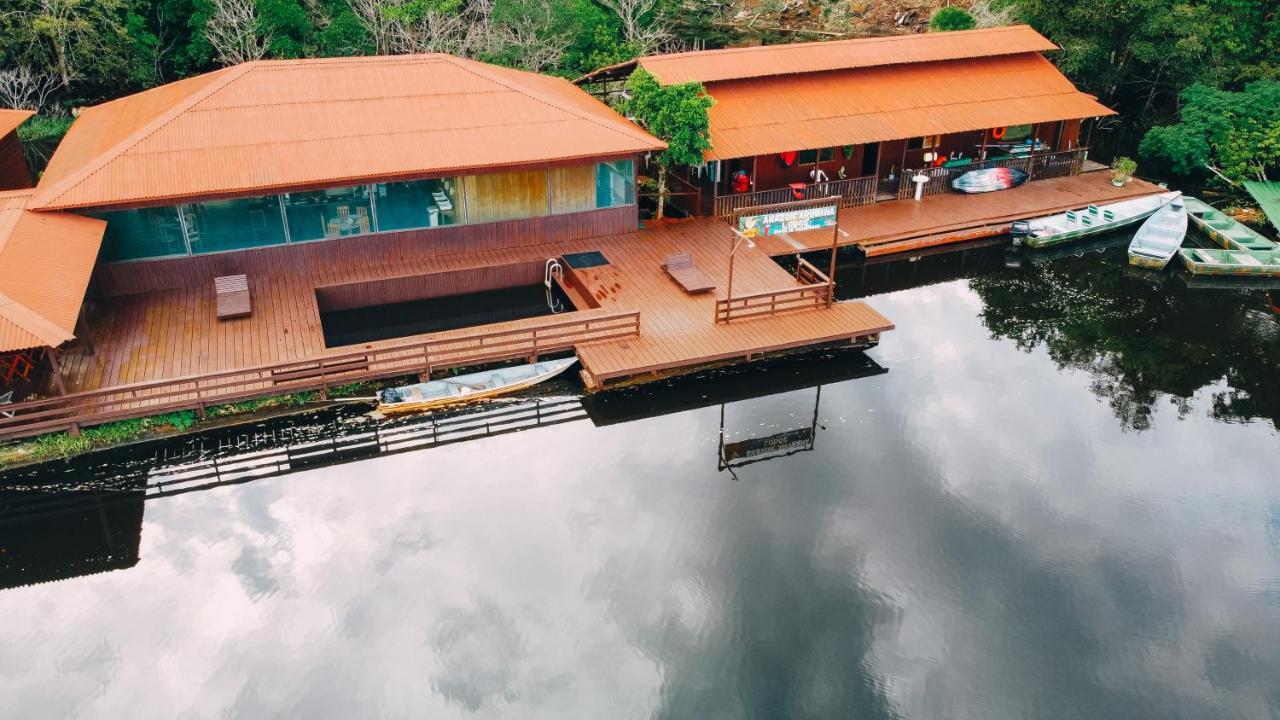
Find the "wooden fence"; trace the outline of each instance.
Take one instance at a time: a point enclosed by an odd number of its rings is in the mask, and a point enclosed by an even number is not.
[[[830,305],[830,284],[824,280],[819,283],[807,284],[779,290],[762,292],[716,300],[715,323],[728,323],[733,321],[777,315],[786,312],[827,307]]]
[[[527,320],[499,324],[497,328],[439,333],[426,339],[284,363],[105,388],[5,405],[0,416],[0,440],[58,431],[78,432],[79,427],[182,410],[195,410],[203,417],[209,407],[253,398],[316,390],[325,398],[330,388],[359,381],[414,375],[429,375],[432,371],[517,359],[536,360],[540,355],[571,350],[579,343],[639,336],[640,312],[606,313],[594,310],[575,313],[576,318],[529,325]]]
[[[900,177],[897,192],[897,199],[910,199],[915,197],[916,185],[911,178],[922,173],[929,179],[924,185],[923,196],[952,192],[951,181],[967,172],[980,169],[1003,167],[1019,169],[1028,174],[1028,181],[1078,175],[1082,170],[1087,148],[1077,148],[1072,150],[990,160],[953,168],[936,167],[904,171]]]
[[[806,185],[801,198],[797,198],[790,187],[716,197],[715,202],[714,213],[716,217],[727,218],[743,208],[785,203],[803,199],[815,199],[833,197],[840,197],[840,207],[853,207],[875,203],[877,177],[868,176]]]

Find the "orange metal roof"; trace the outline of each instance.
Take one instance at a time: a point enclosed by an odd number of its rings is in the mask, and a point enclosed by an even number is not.
[[[217,195],[247,194],[307,186],[437,174],[662,150],[662,143],[565,80],[502,68],[441,54],[428,55],[251,62],[167,85],[84,110],[65,138],[41,180],[31,206],[42,210],[144,204]]]
[[[712,146],[707,159],[723,159],[965,131],[999,126],[1084,118],[1115,114],[1091,96],[1079,92],[1044,56],[1033,52],[1009,56],[900,65],[712,83],[707,90],[717,101],[709,111]]]
[[[1026,24],[977,30],[915,34],[711,50],[649,56],[600,70],[582,78],[578,82],[588,81],[595,75],[617,70],[636,62],[665,85],[691,81],[707,83],[729,80],[923,62],[961,59],[1056,50],[1056,45]]]
[[[27,119],[36,113],[29,110],[5,109],[0,109],[0,138],[13,131]]]
[[[106,225],[104,221],[63,213],[38,213],[23,209],[33,190],[0,193],[0,352],[41,347],[55,347],[73,338],[76,322]]]

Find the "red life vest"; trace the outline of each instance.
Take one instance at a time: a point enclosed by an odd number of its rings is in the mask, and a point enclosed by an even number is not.
[[[750,187],[750,180],[744,171],[738,171],[734,176],[732,180],[732,192],[741,193],[749,191]]]

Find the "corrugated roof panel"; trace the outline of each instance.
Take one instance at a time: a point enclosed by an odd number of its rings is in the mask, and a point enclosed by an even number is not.
[[[1010,56],[870,68],[720,82],[707,87],[717,103],[710,110],[712,148],[707,159],[726,159],[804,149],[899,139],[916,136],[967,131],[996,126],[1094,117],[1114,113],[1090,96],[1080,93],[1050,62],[1036,52]]]
[[[574,159],[631,154],[661,149],[662,143],[566,81],[443,55],[432,55],[253,62],[94,107],[83,113],[57,152],[31,203],[37,209],[61,209],[150,203],[394,177],[408,177]]]
[[[1054,50],[1056,45],[1026,24],[966,31],[942,32],[712,50],[641,57],[638,63],[665,85],[693,81],[705,83],[792,74],[993,56]]]
[[[0,109],[0,138],[13,131],[27,119],[35,114],[34,111],[17,109]]]
[[[69,214],[32,212],[10,204],[0,211],[0,352],[46,346],[54,347],[73,338],[76,322],[106,225],[103,221]]]

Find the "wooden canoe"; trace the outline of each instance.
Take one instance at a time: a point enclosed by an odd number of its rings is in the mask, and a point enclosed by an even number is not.
[[[1077,241],[1086,238],[1114,232],[1141,222],[1180,196],[1180,192],[1169,192],[1121,201],[1104,205],[1091,205],[1085,208],[1014,223],[1011,232],[1022,239],[1029,248],[1038,249]]]
[[[1189,273],[1200,275],[1229,275],[1263,277],[1280,277],[1280,251],[1255,251],[1191,248],[1182,248],[1178,252]]]
[[[1130,265],[1162,271],[1177,252],[1186,236],[1188,220],[1185,204],[1180,197],[1155,212],[1141,226],[1129,245],[1128,257]]]
[[[406,386],[385,389],[379,392],[377,412],[383,415],[416,412],[503,395],[522,390],[550,379],[564,372],[577,362],[577,357],[567,358],[465,374]]]

